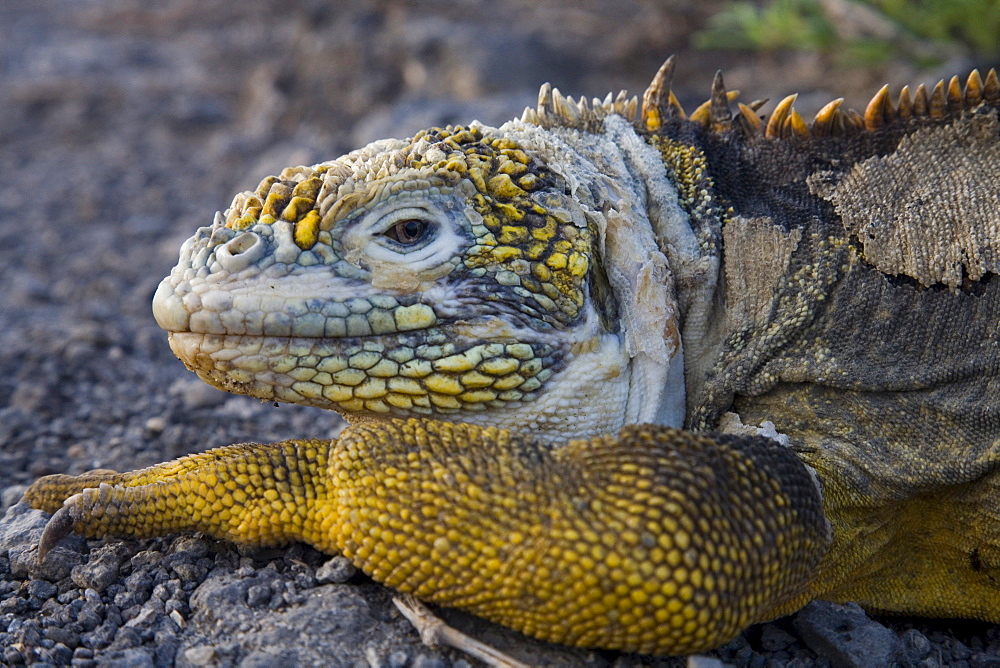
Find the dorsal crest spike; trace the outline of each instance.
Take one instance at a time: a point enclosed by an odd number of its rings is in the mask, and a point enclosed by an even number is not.
[[[846,123],[845,126],[845,131],[849,131],[852,129],[860,131],[865,129],[865,125],[864,118],[860,113],[853,109],[849,109],[845,116]]]
[[[697,107],[689,116],[688,120],[699,124],[707,129],[711,127],[711,111],[713,100],[710,98]],[[740,91],[728,91],[726,94],[727,103],[736,101]]]
[[[948,110],[952,113],[960,113],[964,105],[964,97],[960,80],[957,76],[953,76],[950,80],[947,89]]]
[[[740,115],[738,119],[749,132],[753,134],[759,134],[763,132],[764,125],[762,121],[753,108],[746,104],[741,103],[737,103]]]
[[[953,112],[962,111],[963,101],[965,97],[962,93],[962,82],[956,75],[948,81],[948,111]]]
[[[768,121],[765,131],[765,135],[770,138],[777,138],[781,136],[781,130],[788,115],[792,108],[797,97],[797,93],[786,97],[777,104]]]
[[[638,106],[639,104],[637,96],[633,96],[625,102],[624,109],[624,117],[628,120],[635,122],[637,118]]]
[[[789,113],[782,130],[783,136],[787,138],[795,136],[795,137],[806,138],[810,136],[809,128],[798,111],[792,108]]]
[[[680,108],[678,103],[675,108],[676,99],[671,91],[671,87],[676,61],[676,57],[672,54],[661,66],[643,95],[641,111],[641,123],[647,130],[652,131],[659,129],[664,119],[676,115],[676,111]]]
[[[875,131],[883,127],[892,116],[891,104],[889,101],[889,85],[884,85],[871,99],[866,108],[864,115],[864,120],[865,128],[870,131]]]
[[[929,98],[928,113],[930,117],[935,120],[939,120],[946,117],[948,111],[944,80],[940,80],[935,86]]]
[[[552,89],[552,101],[553,111],[565,121],[571,125],[577,124],[580,119],[579,109],[572,97],[563,96],[557,87]]]
[[[729,100],[723,79],[722,70],[717,71],[713,80],[711,96],[709,100],[709,117],[710,129],[714,132],[719,132],[727,130],[731,127],[731,123],[732,115],[729,106]]]
[[[897,116],[902,120],[907,120],[913,117],[914,113],[913,104],[909,91],[909,87],[904,85],[900,91],[897,104]]]
[[[541,85],[538,95],[536,110],[538,114],[542,115],[551,108],[553,87],[550,82],[546,82]]]
[[[983,101],[983,82],[978,69],[973,69],[967,79],[964,95],[964,101],[966,106],[971,108],[979,104]]]
[[[615,94],[610,92],[603,100],[594,97],[592,102],[582,95],[578,98],[564,94],[557,88],[546,82],[541,86],[536,107],[526,109],[520,119],[544,127],[558,126],[592,130],[606,117],[615,114],[620,115],[634,123],[638,104],[637,98],[633,97],[629,98],[627,91],[623,90]]]
[[[927,90],[925,84],[921,83],[918,86],[914,95],[914,115],[920,117],[926,117],[929,113],[929,100]]]
[[[983,88],[983,95],[986,102],[993,106],[1000,106],[1000,80],[998,80],[996,69],[991,68],[987,75]]]
[[[697,107],[694,110],[688,117],[690,121],[698,124],[706,128],[709,126],[710,119],[709,112],[710,100],[707,100]]]
[[[845,98],[837,98],[827,104],[817,112],[812,124],[811,133],[817,136],[824,136],[834,134],[837,128],[836,123],[840,118],[840,114],[839,109]]]

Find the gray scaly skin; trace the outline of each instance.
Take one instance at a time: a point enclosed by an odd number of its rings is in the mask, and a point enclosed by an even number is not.
[[[411,139],[380,141],[326,164],[288,169],[244,194],[183,246],[179,263],[155,294],[154,312],[179,358],[207,382],[235,393],[338,410],[352,423],[337,440],[232,446],[132,473],[45,478],[27,492],[33,505],[57,512],[41,545],[42,553],[67,532],[138,537],[190,529],[257,545],[303,540],[325,551],[344,553],[378,581],[557,642],[659,653],[683,653],[718,645],[751,623],[790,612],[814,597],[860,602],[872,609],[1000,621],[1000,527],[996,467],[1000,442],[1000,122],[996,72],[902,94],[894,105],[883,88],[861,116],[834,101],[806,124],[786,98],[766,119],[733,99],[717,75],[710,100],[687,116],[670,92],[671,58],[642,98],[575,101],[543,86],[538,107],[497,129],[478,125],[428,130]]]

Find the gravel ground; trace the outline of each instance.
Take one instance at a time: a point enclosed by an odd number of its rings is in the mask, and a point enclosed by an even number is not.
[[[203,385],[174,358],[149,312],[150,295],[174,262],[180,242],[241,190],[287,165],[325,160],[381,136],[405,136],[425,126],[478,119],[494,125],[520,112],[547,79],[571,94],[600,95],[621,88],[640,93],[666,54],[681,54],[676,90],[687,105],[704,98],[715,69],[724,67],[730,87],[773,99],[796,89],[806,112],[841,94],[856,107],[884,80],[899,85],[937,76],[896,63],[874,72],[833,70],[822,58],[691,51],[690,36],[718,6],[718,2],[493,2],[486,17],[479,2],[392,2],[279,2],[7,0],[0,4],[0,490],[7,515],[0,523],[0,663],[12,665],[215,666],[325,665],[431,668],[476,665],[456,652],[427,649],[391,604],[391,594],[344,563],[300,545],[282,551],[244,550],[193,535],[134,543],[66,540],[40,570],[32,552],[46,516],[16,503],[25,485],[41,475],[105,467],[128,470],[227,443],[334,435],[341,423],[335,414],[230,396]],[[1000,627],[979,623],[871,618],[855,606],[814,603],[795,616],[751,629],[712,656],[737,666],[923,665],[1000,666]],[[444,611],[450,622],[535,664],[596,666],[683,665],[683,661],[575,650],[541,644],[462,614]]]

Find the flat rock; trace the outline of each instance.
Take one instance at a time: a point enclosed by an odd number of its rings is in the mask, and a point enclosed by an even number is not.
[[[812,601],[794,617],[793,624],[807,646],[819,656],[827,658],[836,665],[853,668],[876,668],[889,665],[905,657],[902,642],[894,632],[872,619],[854,602],[843,605],[822,601]]]

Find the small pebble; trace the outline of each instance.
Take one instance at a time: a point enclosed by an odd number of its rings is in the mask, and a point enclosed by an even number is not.
[[[185,619],[181,613],[177,610],[173,610],[168,615],[171,620],[181,629],[185,628],[187,623]]]
[[[931,646],[930,642],[925,635],[916,629],[909,629],[900,636],[905,649],[909,654],[912,660],[918,660],[924,658],[930,651]]]
[[[266,584],[258,584],[250,586],[247,590],[247,605],[252,608],[261,606],[269,602],[272,596],[272,591],[270,586]]]
[[[46,600],[55,596],[58,590],[56,585],[44,580],[33,580],[29,582],[28,589],[29,596],[42,600]]]
[[[167,424],[163,417],[152,417],[147,419],[144,425],[147,432],[152,435],[158,434],[165,431]]]
[[[316,580],[322,584],[330,583],[341,584],[346,582],[355,576],[357,572],[357,568],[346,558],[342,556],[335,556],[328,560],[317,569],[316,574]]]
[[[434,657],[423,654],[419,654],[414,660],[412,664],[412,668],[449,668],[448,664],[445,660],[438,657]]]
[[[775,652],[783,650],[793,644],[795,640],[792,636],[774,624],[768,624],[763,626],[760,643],[763,649],[770,652]]]
[[[184,659],[193,666],[205,666],[212,665],[216,660],[216,651],[211,645],[203,645],[194,648],[190,648],[184,651]]]

